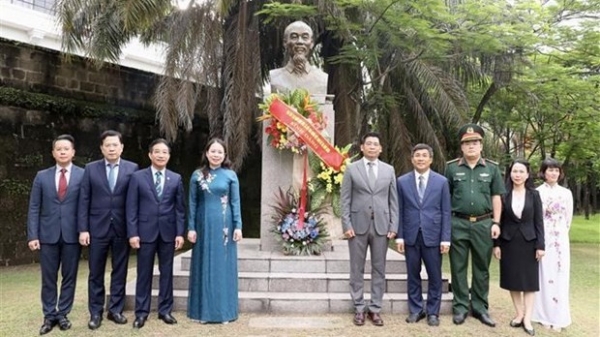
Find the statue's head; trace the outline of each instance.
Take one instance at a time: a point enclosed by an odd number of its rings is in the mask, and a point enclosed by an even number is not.
[[[293,60],[294,68],[293,72],[299,74],[307,73],[306,68],[307,61],[314,44],[313,41],[313,30],[305,22],[299,21],[295,21],[287,26],[284,32],[284,44],[287,58]]]

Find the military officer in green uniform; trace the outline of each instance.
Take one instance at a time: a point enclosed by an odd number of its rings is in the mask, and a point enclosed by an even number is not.
[[[486,325],[494,327],[495,323],[488,314],[489,268],[491,260],[493,242],[500,234],[499,222],[502,208],[501,197],[505,190],[501,174],[497,164],[481,157],[484,130],[476,124],[467,124],[458,131],[461,142],[462,157],[458,158],[447,163],[445,175],[449,181],[452,198],[452,232],[450,253],[451,277],[453,296],[453,324],[462,324],[471,308],[472,315]],[[471,253],[472,270],[471,289],[469,290],[467,275],[469,255]]]

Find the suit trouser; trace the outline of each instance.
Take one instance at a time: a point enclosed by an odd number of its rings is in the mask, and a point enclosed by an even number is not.
[[[110,249],[111,253],[111,262],[112,266],[110,286],[110,298],[107,310],[112,313],[122,313],[125,303],[125,291],[129,253],[129,244],[127,238],[114,236],[106,239],[91,238],[89,249],[89,267],[90,271],[88,281],[88,307],[91,315],[102,315],[105,302],[105,289],[104,282],[106,265]]]
[[[150,311],[151,303],[151,293],[154,264],[154,257],[157,253],[160,274],[159,283],[158,310],[159,315],[165,315],[171,313],[173,306],[173,275],[174,241],[168,242],[163,242],[159,237],[156,241],[147,243],[141,243],[138,252],[137,274],[135,304],[135,313],[136,317],[147,317]]]
[[[478,222],[472,223],[465,219],[461,219],[456,217],[452,217],[452,238],[450,252],[451,278],[452,282],[453,302],[453,310],[454,314],[464,314],[469,312],[469,303],[474,313],[483,314],[488,312],[489,274],[489,267],[491,260],[493,242],[491,238],[491,219],[482,220]],[[472,272],[471,287],[470,292],[467,277],[469,254],[471,252]]]
[[[442,283],[441,266],[442,268],[442,259],[440,251],[440,246],[427,247],[424,242],[421,230],[419,230],[415,244],[405,246],[406,252],[405,251],[408,279],[408,295],[409,313],[416,314],[422,311],[427,313],[427,315],[439,315],[441,303]],[[426,308],[423,306],[421,270],[421,261],[424,262],[428,277],[428,286]]]
[[[365,262],[368,248],[370,249],[371,265],[371,298],[368,310],[374,313],[378,313],[381,311],[382,301],[385,285],[385,273],[386,257],[388,246],[388,240],[386,235],[378,235],[375,230],[374,224],[372,222],[367,233],[361,235],[357,235],[353,238],[348,240],[350,255],[350,292],[356,312],[364,312],[366,305],[364,299],[364,280]]]
[[[57,320],[67,316],[71,312],[75,294],[79,260],[81,252],[81,246],[77,243],[66,243],[61,237],[57,243],[53,244],[41,244],[40,253],[40,260],[42,283],[41,296],[44,319]],[[61,284],[60,295],[58,295],[57,285],[59,268],[61,271]]]

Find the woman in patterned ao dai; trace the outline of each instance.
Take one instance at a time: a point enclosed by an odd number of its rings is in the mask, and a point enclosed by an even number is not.
[[[546,182],[537,188],[541,196],[544,215],[544,224],[546,244],[546,257],[540,264],[540,291],[535,300],[533,316],[532,320],[559,331],[571,324],[571,319],[569,303],[570,250],[569,237],[569,231],[573,214],[573,198],[570,190],[559,185],[558,181],[564,176],[560,163],[554,159],[550,158],[543,161],[540,170],[540,176]]]
[[[242,238],[242,224],[240,206],[239,182],[235,172],[229,168],[224,140],[215,138],[208,142],[203,158],[203,165],[191,175],[188,211],[188,240],[193,243],[188,302],[188,317],[201,323],[226,323],[238,319],[238,289],[237,244]]]

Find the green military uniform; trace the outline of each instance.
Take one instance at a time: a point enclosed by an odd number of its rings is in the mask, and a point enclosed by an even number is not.
[[[492,196],[504,194],[505,190],[500,171],[497,164],[481,158],[472,169],[464,158],[459,158],[447,163],[445,175],[448,180],[452,197],[452,233],[450,257],[453,298],[453,314],[466,314],[469,310],[469,303],[475,314],[487,314],[488,306],[489,280],[489,267],[491,260],[493,242],[491,237],[492,215]],[[483,139],[483,130],[476,125],[475,132],[482,134],[479,138],[475,136],[470,137],[467,130],[473,132],[474,125],[467,129],[463,128],[459,134],[462,141],[478,139]],[[472,266],[471,295],[469,302],[469,287],[467,276],[469,253],[471,253]]]

